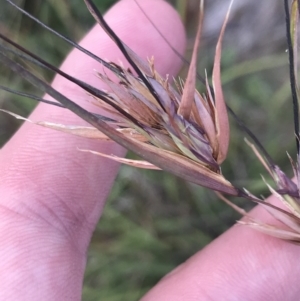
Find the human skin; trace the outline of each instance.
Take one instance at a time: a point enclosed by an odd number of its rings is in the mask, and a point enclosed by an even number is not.
[[[117,174],[119,165],[109,160],[78,151],[77,147],[96,150],[121,156],[125,154],[124,149],[112,142],[96,142],[42,128],[26,123],[8,143],[1,149],[0,158],[0,300],[81,300],[82,284],[88,246],[94,229],[101,215],[105,201]],[[142,301],[213,300],[247,301],[271,300],[299,300],[299,290],[298,279],[300,275],[300,269],[297,264],[300,253],[297,246],[264,235],[242,226],[235,226],[188,260],[164,278],[144,297]],[[118,36],[129,45],[142,57],[154,56],[157,69],[162,74],[175,75],[180,66],[180,61],[145,18],[133,0],[122,0],[106,14],[106,19]],[[185,39],[184,31],[177,14],[169,5],[160,0],[143,0],[142,4],[147,13],[164,35],[179,52],[184,53]],[[78,78],[98,87],[102,86],[92,70],[104,70],[99,64],[74,49],[60,68]],[[97,26],[82,40],[81,45],[103,58],[117,62],[121,59],[126,64],[120,53],[102,30]],[[31,119],[62,122],[66,124],[84,124],[79,118],[63,109],[42,104],[31,114]],[[57,75],[52,85],[73,100],[90,109],[96,110],[94,106],[86,101],[86,93]],[[260,207],[252,211],[252,216],[265,221],[274,222]]]

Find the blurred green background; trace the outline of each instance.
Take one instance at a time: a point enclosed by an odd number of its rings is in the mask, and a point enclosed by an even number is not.
[[[214,193],[162,172],[145,171],[123,166],[111,193],[103,215],[94,234],[89,252],[83,292],[83,301],[100,300],[113,301],[124,300],[137,300],[166,274],[218,236],[235,223],[239,216],[219,200]],[[232,17],[226,33],[223,55],[223,77],[224,91],[227,101],[237,114],[254,132],[279,165],[291,176],[291,169],[285,151],[295,156],[294,137],[292,123],[292,108],[290,100],[287,61],[284,43],[284,16],[280,13],[273,17],[274,24],[269,27],[264,25],[256,34],[252,46],[240,43],[250,30],[246,17],[254,12],[249,9],[240,8],[233,11]],[[64,57],[70,50],[69,46],[44,30],[1,0],[0,19],[1,31],[58,67]],[[36,1],[22,0],[17,2],[28,11],[56,30],[77,41],[83,36],[94,23],[84,5],[82,0],[60,0]],[[246,187],[257,195],[268,195],[268,191],[261,180],[260,174],[267,175],[251,151],[244,143],[244,136],[231,118],[231,144],[228,158],[222,167],[224,175],[238,187]],[[208,6],[205,23],[208,29],[204,26],[199,72],[203,75],[205,68],[210,75],[214,50],[219,28],[215,31],[209,24],[214,23],[221,24],[224,19],[214,13],[214,5]],[[197,0],[176,0],[170,1],[178,10],[187,28],[188,42],[187,58],[191,52],[197,17]],[[27,116],[35,106],[36,102],[0,91],[0,107]],[[0,84],[20,90],[39,93],[14,74],[0,67]],[[0,114],[0,148],[20,126],[20,122],[9,116]],[[94,0],[103,13],[116,2],[115,0]],[[252,204],[243,200],[233,200],[246,209],[252,208]],[[276,39],[265,39],[264,35],[275,36],[275,22],[282,32],[280,37],[276,30]],[[50,81],[53,75],[44,71],[43,76]],[[184,78],[187,70],[185,66],[180,74]],[[260,0],[252,1],[256,6],[260,5]]]

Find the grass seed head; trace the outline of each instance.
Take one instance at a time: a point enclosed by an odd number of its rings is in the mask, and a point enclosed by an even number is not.
[[[174,86],[170,84],[168,77],[163,77],[155,70],[154,58],[145,61],[119,39],[104,20],[92,1],[84,0],[92,15],[120,49],[133,69],[128,70],[115,63],[98,59],[102,64],[116,75],[119,82],[112,81],[106,74],[98,74],[99,79],[107,85],[109,91],[99,90],[75,79],[28,52],[2,35],[1,38],[23,52],[21,55],[0,45],[0,60],[15,72],[51,96],[80,117],[90,123],[90,127],[56,124],[44,120],[36,124],[84,137],[103,140],[113,140],[126,148],[135,152],[145,160],[130,160],[86,150],[119,162],[141,168],[166,170],[186,180],[222,193],[237,196],[243,196],[257,203],[264,208],[285,226],[283,228],[258,221],[219,194],[222,199],[247,218],[239,222],[261,232],[293,242],[300,243],[300,231],[299,158],[296,165],[291,161],[297,181],[295,185],[280,168],[269,160],[265,161],[254,145],[250,145],[259,159],[274,179],[277,188],[268,187],[281,203],[279,207],[258,198],[247,191],[244,192],[235,187],[222,175],[220,165],[226,158],[228,149],[230,132],[227,111],[221,84],[221,56],[222,42],[229,15],[229,9],[222,27],[217,43],[212,74],[212,88],[206,76],[204,82],[206,91],[202,94],[196,90],[196,71],[198,51],[203,20],[203,11],[204,3],[200,0],[199,26],[186,82],[175,81]],[[87,91],[94,101],[105,113],[101,116],[93,114],[80,107],[29,71],[23,66],[10,59],[11,52],[24,59],[55,71]],[[296,53],[297,45],[298,1],[294,0],[292,4],[292,21],[288,31],[291,36],[289,54],[294,54],[290,62],[292,87],[296,111],[295,128],[298,149],[299,151],[298,94],[296,79],[297,57]],[[18,118],[30,121],[12,113],[6,112]]]
[[[102,91],[101,97],[94,96],[95,103],[107,112],[112,118],[111,122],[107,122],[115,130],[123,130],[122,135],[136,143],[140,149],[140,154],[148,161],[159,168],[168,170],[187,179],[195,176],[193,182],[226,193],[237,195],[237,190],[221,175],[220,165],[226,157],[229,141],[229,129],[227,112],[222,90],[220,74],[221,52],[222,40],[228,18],[227,14],[217,45],[213,73],[213,90],[206,82],[206,91],[203,95],[195,89],[197,57],[203,19],[203,11],[204,3],[200,0],[200,10],[199,25],[191,63],[185,84],[175,82],[176,90],[169,82],[168,77],[164,78],[155,70],[154,58],[146,62],[135,53],[116,36],[110,29],[96,9],[92,2],[85,0],[88,8],[97,21],[116,43],[130,62],[137,75],[121,66],[110,62],[111,68],[119,79],[119,83],[114,83],[107,75],[99,74],[99,78],[109,87],[109,92]],[[198,171],[195,175],[195,171],[191,166],[196,167]],[[150,157],[146,152],[151,148]],[[181,168],[177,170],[179,161]]]

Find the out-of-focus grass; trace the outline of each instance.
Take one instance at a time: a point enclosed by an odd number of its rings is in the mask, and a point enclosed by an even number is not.
[[[234,223],[239,216],[220,201],[212,192],[181,180],[163,172],[139,170],[124,166],[121,170],[110,196],[103,215],[94,234],[89,252],[83,292],[83,301],[104,300],[108,301],[137,300],[164,275],[219,235]],[[258,49],[256,54],[251,53],[251,61],[243,62],[236,60],[239,49],[225,43],[223,57],[224,90],[227,101],[241,119],[253,130],[276,161],[286,170],[291,170],[284,150],[294,154],[291,105],[289,101],[287,69],[284,63],[288,60],[280,48],[277,53],[261,56]],[[0,21],[0,28],[16,40],[57,66],[70,49],[68,45],[47,33],[34,23],[10,8],[1,0]],[[20,1],[26,9],[52,27],[75,40],[79,40],[94,22],[81,0],[63,1]],[[229,156],[222,169],[227,178],[240,187],[244,186],[257,194],[267,194],[266,188],[260,178],[260,173],[266,174],[258,161],[243,141],[244,134],[239,131],[231,117],[232,134]],[[14,96],[0,91],[0,107],[26,116],[36,106],[33,101]],[[18,121],[1,113],[0,124],[0,146],[6,142],[19,125]],[[1,69],[0,83],[19,90],[34,91],[31,87],[6,70]],[[202,75],[205,67],[210,75],[213,55],[212,46],[203,41],[206,48],[201,48],[201,60],[199,64],[199,71]],[[172,1],[177,3],[181,13],[189,23],[189,28],[193,27],[189,20],[194,20],[195,16],[182,1]],[[97,0],[97,5],[103,11],[115,2],[114,0]],[[242,200],[235,200],[245,208],[249,208],[253,205]],[[43,71],[43,77],[51,80],[52,74]],[[193,28],[187,34],[192,37]],[[244,52],[242,57],[248,57]]]

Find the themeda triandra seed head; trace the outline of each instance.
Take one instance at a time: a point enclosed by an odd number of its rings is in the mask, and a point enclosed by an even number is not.
[[[274,179],[277,185],[277,191],[270,187],[270,189],[288,209],[282,209],[277,207],[235,187],[221,175],[220,165],[226,158],[229,141],[229,126],[226,106],[222,90],[220,70],[222,41],[228,17],[227,13],[217,44],[212,75],[212,88],[209,84],[207,78],[204,81],[206,89],[204,95],[195,90],[197,54],[199,45],[203,15],[203,1],[200,2],[200,21],[190,67],[186,81],[177,81],[174,88],[169,82],[168,77],[163,77],[156,72],[153,58],[146,62],[119,39],[104,20],[91,0],[84,1],[97,21],[117,45],[131,65],[132,70],[128,70],[113,62],[108,62],[96,57],[75,43],[71,44],[100,62],[119,78],[118,84],[104,74],[98,74],[99,79],[109,87],[109,92],[98,89],[71,76],[52,66],[2,35],[0,37],[23,52],[22,59],[49,68],[84,89],[93,98],[95,103],[106,111],[109,117],[96,115],[83,109],[34,75],[25,67],[12,60],[10,54],[22,57],[19,53],[0,45],[0,60],[7,66],[30,82],[56,99],[64,106],[91,124],[93,127],[70,126],[40,121],[36,124],[81,136],[96,139],[111,139],[142,157],[145,161],[124,159],[88,150],[93,153],[127,164],[142,168],[163,169],[184,179],[220,192],[236,196],[243,196],[258,203],[287,226],[288,230],[276,227],[254,220],[246,213],[235,206],[240,213],[247,216],[248,220],[240,222],[268,234],[292,241],[300,241],[300,216],[299,185],[294,184],[274,163],[265,162],[255,149],[255,151]],[[299,166],[294,164],[295,175],[299,179]],[[296,39],[294,39],[291,54],[296,48]],[[298,65],[294,62],[290,65],[294,68]],[[296,138],[299,130],[296,124]],[[296,0],[292,3],[295,11]],[[18,118],[22,118],[14,114]]]
[[[107,92],[104,97],[95,97],[99,104],[107,110],[114,118],[113,122],[119,124],[119,131],[125,128],[132,143],[132,134],[136,138],[134,142],[140,148],[139,155],[159,168],[167,170],[188,180],[203,186],[226,193],[237,195],[238,191],[221,175],[219,164],[226,158],[229,140],[229,129],[227,112],[222,91],[220,75],[220,68],[221,46],[225,28],[228,18],[227,14],[217,45],[213,74],[213,89],[206,83],[206,92],[203,96],[195,89],[197,56],[203,18],[203,1],[200,2],[200,20],[192,59],[187,78],[184,84],[180,82],[175,83],[177,90],[169,83],[168,78],[164,78],[157,73],[154,66],[154,60],[150,60],[148,64],[136,54],[113,33],[90,1],[85,1],[92,14],[98,22],[102,26],[124,53],[139,77],[117,65],[112,64],[117,70],[116,74],[121,81],[117,85],[104,75],[98,75],[109,87],[111,92]],[[129,116],[123,112],[121,107]]]
[[[188,180],[203,186],[236,196],[239,192],[221,175],[220,165],[226,157],[229,143],[229,125],[226,107],[222,91],[220,74],[221,52],[222,40],[229,15],[228,11],[217,43],[213,73],[213,92],[206,80],[206,93],[202,95],[195,89],[197,57],[202,25],[204,1],[200,1],[200,10],[199,25],[191,63],[187,78],[184,84],[180,82],[175,83],[177,90],[169,83],[168,78],[164,78],[156,72],[153,58],[147,63],[135,53],[114,34],[101,16],[92,2],[84,0],[97,21],[116,43],[132,66],[138,77],[114,63],[110,63],[120,80],[117,85],[104,75],[98,75],[110,88],[110,92],[103,93],[100,97],[94,97],[99,105],[107,110],[114,119],[111,123],[118,124],[119,130],[127,133],[124,138],[135,144],[139,149],[139,155],[159,168],[167,170]]]
[[[37,78],[22,66],[16,64],[5,57],[4,63],[59,101],[66,107],[91,124],[95,128],[56,125],[43,122],[42,126],[47,126],[78,135],[105,139],[109,138],[136,153],[151,164],[143,162],[130,162],[131,165],[163,169],[192,182],[208,188],[232,195],[237,195],[241,192],[223,177],[220,170],[220,164],[226,157],[229,138],[229,130],[227,113],[222,91],[220,75],[220,68],[221,46],[225,28],[228,18],[227,14],[217,45],[213,73],[213,90],[206,82],[206,93],[202,95],[195,88],[195,75],[196,59],[203,16],[203,1],[200,2],[201,12],[198,33],[188,77],[184,85],[180,82],[176,83],[177,90],[170,84],[167,77],[163,78],[155,69],[153,60],[145,61],[135,53],[116,36],[95,6],[92,1],[85,0],[86,5],[96,20],[118,46],[132,67],[132,71],[126,70],[121,66],[114,63],[102,61],[103,65],[114,73],[119,79],[119,83],[112,82],[106,75],[99,75],[100,80],[104,81],[109,88],[109,92],[97,89],[75,79],[57,69],[55,71],[72,81],[88,92],[94,99],[96,104],[103,108],[109,114],[110,118],[93,114],[84,110]],[[44,61],[38,59],[40,63],[46,65]],[[120,158],[120,162],[129,163]],[[100,130],[100,135],[95,129]]]

